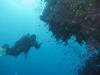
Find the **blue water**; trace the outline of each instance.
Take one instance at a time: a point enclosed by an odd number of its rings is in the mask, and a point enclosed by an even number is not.
[[[50,37],[52,36],[52,34],[49,30],[48,32],[48,26],[42,21],[39,18],[43,10],[44,4],[46,4],[40,1],[42,0],[0,0],[0,45],[4,44],[5,43],[9,44],[11,47],[15,42],[15,41],[25,34],[29,33],[32,34],[36,34],[38,39],[38,41],[42,43],[41,48],[38,50],[34,49],[36,48],[31,48],[30,52],[29,50],[28,58],[26,59],[25,60],[24,54],[22,54],[16,58],[11,56],[1,56],[0,59],[0,75],[78,75],[78,70],[83,68],[85,64],[85,60],[87,59],[89,55],[87,49],[86,50],[86,45],[83,41],[83,45],[81,46],[77,43],[74,36],[73,35],[69,41],[68,40],[68,44],[66,47],[61,41],[57,42],[56,41],[54,37]],[[29,2],[29,3],[26,2],[30,1]]]

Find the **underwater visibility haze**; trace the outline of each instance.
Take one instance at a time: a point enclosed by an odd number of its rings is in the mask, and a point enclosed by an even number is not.
[[[62,17],[58,16],[61,13],[57,13],[55,14],[51,12],[55,12],[57,11],[52,8],[54,8],[53,6],[57,7],[60,2],[60,0],[58,0],[58,2],[56,2],[57,0],[54,0],[55,1],[53,4],[52,0],[0,0],[0,70],[0,75],[86,75],[86,74],[83,73],[86,68],[87,62],[89,59],[93,58],[93,54],[95,57],[98,53],[97,49],[93,51],[88,49],[87,43],[88,42],[83,39],[80,45],[79,41],[75,35],[74,34],[72,35],[69,33],[78,32],[78,29],[80,30],[79,26],[77,26],[78,28],[75,28],[75,24],[76,25],[75,23],[73,28],[73,26],[70,22],[69,26],[69,30],[73,30],[72,31],[68,31],[68,38],[67,36],[67,32],[64,32],[62,27],[67,26],[65,26],[63,22],[61,28],[60,25],[58,21],[60,21],[60,19],[56,20],[56,19],[60,17],[60,18]],[[23,52],[18,51],[16,52],[21,52],[18,54],[17,55],[15,50],[15,53],[11,52],[12,54],[9,53],[8,55],[5,54],[5,50],[1,51],[3,47],[9,47],[7,46],[8,44],[10,49],[19,50],[16,48],[22,48],[20,47],[25,46],[22,49],[24,49],[24,48],[29,51],[24,52],[24,50],[21,51]],[[27,40],[23,41],[25,42],[20,44],[21,45],[17,45],[20,43],[16,42],[16,41],[21,39],[22,40],[24,35],[26,35],[30,36],[32,41],[34,40],[35,42],[32,42],[32,46],[28,46],[31,47],[27,49],[25,48],[30,44],[25,44],[26,42]],[[98,73],[100,73],[100,65],[95,65],[99,67],[99,69]],[[90,75],[98,75],[100,74],[92,74],[90,73]],[[91,43],[90,45],[90,49],[95,49],[93,48],[95,47],[91,48]],[[33,38],[31,37],[33,34],[35,35]],[[64,35],[65,37],[63,37],[62,33],[64,33]],[[57,18],[55,15],[58,14]],[[5,46],[1,47],[3,44]],[[63,0],[66,1],[70,1],[68,0]],[[89,75],[87,72],[86,71],[87,75],[88,75]],[[48,7],[51,5],[52,7]],[[62,30],[62,32],[60,31],[58,30]],[[99,63],[100,64],[100,60],[99,61],[98,59]],[[65,29],[66,30],[68,28],[65,28]],[[56,10],[59,11],[59,9]],[[64,15],[63,18],[65,18]],[[74,28],[76,29],[71,29]],[[69,40],[64,40],[67,39]],[[24,54],[26,53],[27,55]],[[90,71],[92,70],[87,70]],[[70,39],[69,37],[70,35]]]

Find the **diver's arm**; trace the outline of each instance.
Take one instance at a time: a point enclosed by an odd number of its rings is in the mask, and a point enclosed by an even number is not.
[[[38,44],[37,41],[35,44],[34,42],[34,47],[37,49],[39,49],[41,45],[41,43]]]
[[[32,39],[30,40],[33,46],[37,49],[39,49],[41,45],[41,43],[38,43],[37,38],[36,40],[36,35],[33,34],[33,36],[32,34],[30,38]]]

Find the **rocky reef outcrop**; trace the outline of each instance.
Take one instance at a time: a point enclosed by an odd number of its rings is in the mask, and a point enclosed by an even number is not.
[[[41,20],[47,23],[48,26],[50,31],[52,32],[54,37],[58,40],[63,40],[61,41],[65,42],[69,39],[70,39],[71,36],[74,35],[76,36],[77,40],[79,43],[80,45],[84,40],[87,44],[87,46],[89,49],[90,50],[98,49],[99,54],[94,56],[94,57],[86,61],[86,64],[84,68],[80,73],[79,75],[99,75],[100,73],[100,53],[98,48],[100,48],[100,0],[44,0],[46,4],[43,11],[42,15],[40,17]]]
[[[49,27],[49,29],[53,34],[58,41],[59,39],[65,42],[66,41],[73,35],[75,35],[77,39],[77,40],[80,44],[83,40],[88,43],[87,44],[90,48],[90,46],[95,48],[100,48],[100,1],[98,0],[44,0],[46,3],[45,7],[42,14],[40,18],[41,18],[41,20],[47,23]]]

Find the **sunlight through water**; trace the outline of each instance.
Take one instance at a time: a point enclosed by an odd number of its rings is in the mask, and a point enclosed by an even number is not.
[[[37,7],[40,2],[40,0],[16,0],[16,2],[20,5],[24,7]]]
[[[37,0],[20,0],[21,4],[25,6],[27,6],[34,5]]]

